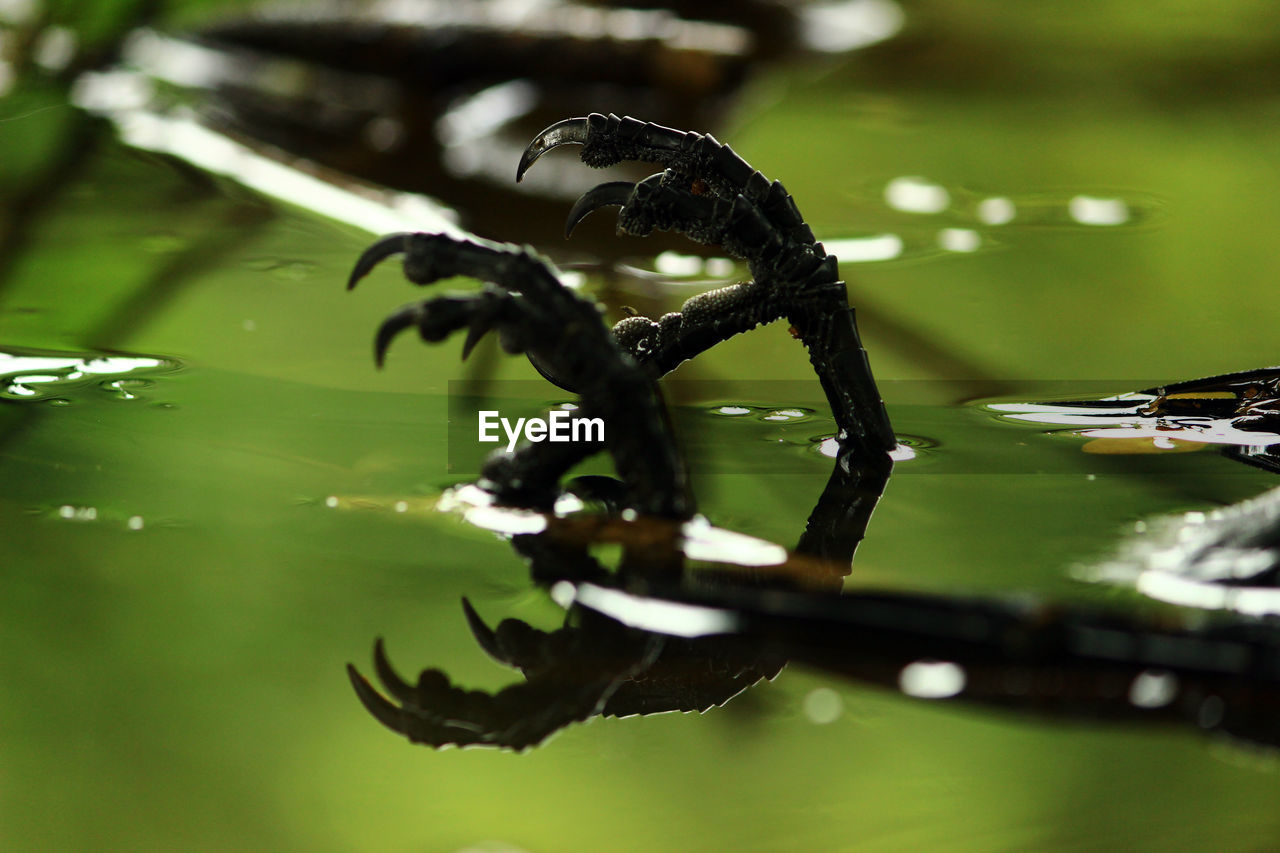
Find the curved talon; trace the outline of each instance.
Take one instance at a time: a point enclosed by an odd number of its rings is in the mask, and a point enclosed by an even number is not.
[[[465,361],[478,343],[491,328],[491,323],[483,322],[485,323],[474,323],[470,326],[461,351],[461,359]]]
[[[589,214],[600,208],[610,206],[624,206],[630,198],[636,186],[633,182],[619,181],[603,183],[587,191],[574,203],[567,217],[565,228],[565,237],[568,238],[579,223]]]
[[[482,619],[475,610],[467,598],[463,596],[462,604],[468,625],[474,637],[483,650],[495,661],[509,666],[513,664],[510,659],[503,655],[499,646],[495,632]]]
[[[389,257],[406,251],[406,239],[411,235],[407,232],[401,232],[381,238],[363,252],[358,259],[348,281],[347,288],[349,291],[379,263]]]
[[[589,123],[587,118],[581,117],[562,120],[548,127],[535,136],[523,152],[517,168],[516,181],[520,182],[528,168],[541,156],[549,150],[567,144],[585,144],[588,135]]]
[[[412,706],[417,702],[414,688],[397,673],[390,663],[385,652],[385,644],[380,636],[375,642],[374,653],[374,660],[375,670],[379,679],[390,694],[406,706]]]
[[[402,712],[371,685],[367,679],[352,665],[348,663],[347,670],[352,685],[359,699],[369,713],[386,727],[400,734],[406,734]]]
[[[399,333],[418,324],[422,318],[423,310],[422,305],[416,303],[402,308],[390,316],[380,325],[376,335],[374,348],[376,365],[380,368],[384,365],[385,356],[391,342]]]

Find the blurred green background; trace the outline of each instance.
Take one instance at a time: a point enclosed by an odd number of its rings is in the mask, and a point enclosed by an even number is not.
[[[1280,846],[1274,759],[1184,732],[1071,727],[916,702],[792,669],[710,714],[590,722],[525,755],[414,748],[379,727],[357,703],[341,669],[381,635],[405,669],[438,664],[464,685],[494,689],[512,680],[473,646],[457,603],[466,594],[491,621],[513,615],[550,628],[558,617],[505,544],[444,514],[393,511],[396,499],[431,497],[474,472],[447,470],[446,423],[449,380],[537,378],[525,362],[478,351],[481,367],[460,365],[456,342],[429,348],[401,341],[380,373],[369,358],[372,329],[412,294],[391,264],[352,295],[341,284],[370,235],[116,142],[109,126],[68,105],[69,76],[13,64],[0,108],[0,352],[139,353],[165,361],[136,371],[33,383],[34,396],[0,400],[0,842],[4,851],[141,850],[1268,850]],[[1067,570],[1108,550],[1128,524],[1148,514],[1239,500],[1270,481],[1209,454],[1178,454],[1157,474],[1128,472],[1122,458],[1085,456],[1077,443],[997,422],[968,396],[1029,397],[1043,380],[1066,380],[1107,393],[1275,362],[1274,224],[1280,217],[1280,9],[1265,2],[907,2],[899,35],[852,55],[795,58],[760,68],[715,134],[791,191],[822,240],[898,235],[902,258],[842,266],[898,431],[932,446],[894,475],[850,581],[912,588],[1081,594]],[[828,425],[804,355],[781,327],[738,338],[680,372],[687,379],[772,380],[733,399],[753,406],[814,408],[816,419],[785,426],[708,415],[713,399],[675,392],[681,426],[723,455],[790,454],[787,473],[735,474],[724,461],[697,482],[701,508],[718,525],[792,544],[826,478],[829,462],[806,448]],[[82,56],[106,57],[141,6],[63,2],[31,11],[3,4],[10,55],[49,25],[72,31]],[[896,209],[885,189],[904,176],[947,190],[949,202],[935,214]],[[185,1],[145,12],[156,27],[195,27],[243,4]],[[1072,198],[1123,199],[1130,219],[1111,227],[1071,220]],[[1020,214],[1005,225],[982,221],[979,204],[1010,198]],[[841,709],[834,722],[816,723],[805,706],[832,689]],[[946,250],[946,228],[977,235],[976,252]]]

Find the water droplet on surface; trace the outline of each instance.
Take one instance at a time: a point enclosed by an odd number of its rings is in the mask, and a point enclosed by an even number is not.
[[[144,525],[144,521],[143,517],[134,515],[129,518],[126,523],[127,529],[135,531],[143,529]]]
[[[736,405],[726,405],[711,409],[711,413],[725,416],[736,417],[750,414],[752,410],[748,407]]]

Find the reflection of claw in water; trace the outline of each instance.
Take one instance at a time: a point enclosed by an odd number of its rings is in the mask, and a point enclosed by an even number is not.
[[[665,170],[636,184],[609,183],[587,193],[570,211],[569,227],[601,206],[618,206],[618,230],[642,236],[658,229],[677,232],[746,259],[754,280],[697,296],[658,321],[630,316],[607,333],[595,306],[563,287],[554,268],[528,249],[436,234],[398,234],[377,241],[356,263],[352,286],[382,260],[403,254],[405,277],[421,286],[458,274],[490,282],[477,294],[433,298],[404,307],[385,321],[374,343],[379,362],[398,333],[414,327],[429,342],[466,328],[465,354],[482,335],[495,330],[506,351],[525,353],[545,378],[580,395],[583,414],[605,418],[608,444],[532,444],[486,461],[478,488],[456,495],[497,531],[504,506],[523,511],[509,542],[567,611],[565,626],[547,633],[510,618],[491,629],[464,600],[465,618],[477,642],[494,660],[520,670],[525,680],[493,695],[459,689],[440,670],[428,669],[412,685],[393,671],[380,640],[374,649],[374,667],[388,697],[350,668],[357,695],[376,719],[417,743],[527,748],[574,721],[606,716],[709,709],[794,661],[922,698],[951,699],[1058,717],[1186,724],[1280,745],[1280,627],[1244,620],[1190,627],[1144,622],[1123,614],[1024,602],[867,591],[839,594],[839,586],[889,476],[894,441],[834,259],[817,243],[789,195],[712,137],[595,113],[557,123],[535,137],[520,160],[518,178],[549,150],[579,144],[583,161],[597,167],[634,159],[656,162]],[[654,382],[682,362],[739,333],[785,316],[805,345],[838,425],[838,459],[793,554],[730,571],[686,568],[700,524]],[[1158,389],[1134,399],[1075,405],[1086,416],[1121,407],[1126,417],[1217,417],[1256,437],[1269,432],[1276,387],[1275,372],[1255,371]],[[562,478],[576,463],[602,449],[609,451],[622,482],[606,502],[617,516],[587,520],[554,514]],[[1273,580],[1279,499],[1272,497],[1261,512],[1232,515],[1187,558],[1205,565],[1243,543],[1270,562],[1249,578]],[[610,572],[588,550],[604,540],[622,544],[620,564]],[[1269,450],[1246,460],[1269,466]]]

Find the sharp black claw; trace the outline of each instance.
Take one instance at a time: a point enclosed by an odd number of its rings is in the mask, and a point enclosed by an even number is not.
[[[496,638],[496,633],[485,623],[472,606],[467,598],[463,597],[462,604],[469,628],[481,648],[494,660],[505,665],[511,665],[511,661],[502,654]]]
[[[520,182],[528,168],[543,154],[552,149],[567,144],[582,144],[586,142],[589,125],[588,118],[582,117],[566,119],[552,125],[537,134],[523,152],[517,168],[516,181]]]
[[[422,316],[422,308],[420,304],[414,304],[404,307],[389,317],[380,325],[375,338],[374,352],[376,365],[380,368],[384,365],[386,353],[392,340],[402,331],[419,323]]]
[[[357,261],[348,281],[347,288],[349,291],[380,262],[391,256],[405,251],[405,240],[409,233],[396,233],[380,239],[363,252]]]
[[[415,689],[401,677],[391,665],[386,655],[383,640],[379,638],[375,641],[374,656],[375,670],[379,678],[390,695],[405,705],[413,705],[416,701]]]
[[[475,346],[491,328],[491,323],[484,321],[474,321],[470,327],[463,345],[461,357],[465,361],[468,357]]]
[[[592,212],[602,207],[611,206],[622,206],[627,203],[635,187],[634,183],[624,181],[603,183],[587,191],[575,202],[568,215],[565,227],[565,237],[568,238],[579,222]]]
[[[389,729],[400,734],[406,734],[402,711],[392,704],[374,688],[364,676],[360,674],[353,665],[347,664],[347,671],[352,685],[360,701],[371,715]]]

